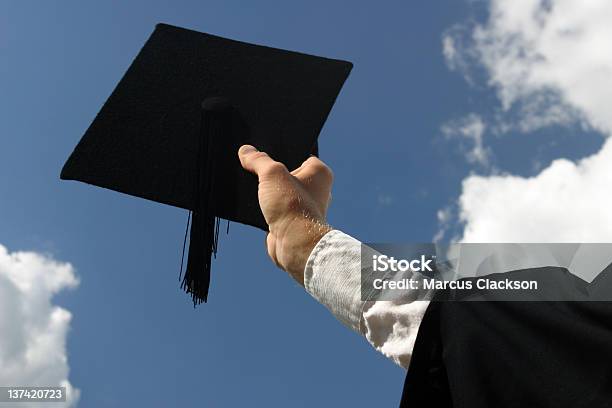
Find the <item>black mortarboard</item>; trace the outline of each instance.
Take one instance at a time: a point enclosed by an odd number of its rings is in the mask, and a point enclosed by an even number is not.
[[[164,24],[158,25],[94,120],[62,169],[61,178],[79,181],[190,210],[192,215],[188,261],[182,285],[196,303],[206,301],[210,277],[211,254],[215,253],[220,217],[268,230],[257,200],[257,178],[241,168],[237,155],[238,148],[243,144],[251,144],[292,169],[297,167],[311,154],[317,154],[317,137],[351,68],[351,63],[236,41]]]

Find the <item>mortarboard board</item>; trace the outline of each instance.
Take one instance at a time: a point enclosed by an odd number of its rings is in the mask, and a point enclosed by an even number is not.
[[[190,210],[191,222],[189,253],[182,287],[191,294],[195,304],[206,301],[209,286],[211,254],[216,253],[219,217],[268,230],[258,203],[256,177],[243,170],[237,157],[237,149],[243,144],[251,144],[292,169],[297,167],[311,154],[317,154],[317,137],[352,66],[349,62],[325,58],[241,42],[159,23],[66,162],[61,173],[62,179],[79,181]]]

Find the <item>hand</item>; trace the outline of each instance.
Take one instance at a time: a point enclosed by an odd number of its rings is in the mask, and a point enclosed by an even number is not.
[[[332,229],[326,222],[327,209],[330,201],[333,178],[331,170],[320,160],[313,156],[304,161],[300,167],[290,172],[282,163],[275,161],[266,154],[249,145],[244,145],[237,151],[243,168],[257,175],[259,180],[258,196],[261,209],[270,229],[266,239],[266,244],[269,255],[276,264],[294,277],[300,284],[304,284],[303,272],[307,260],[312,250],[321,237]]]

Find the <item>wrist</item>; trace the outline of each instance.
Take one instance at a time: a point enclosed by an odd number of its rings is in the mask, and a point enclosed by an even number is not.
[[[323,236],[333,229],[324,221],[308,217],[300,216],[289,221],[284,229],[284,233],[277,242],[277,257],[279,266],[293,277],[299,284],[304,285],[304,271],[306,263],[312,251]]]

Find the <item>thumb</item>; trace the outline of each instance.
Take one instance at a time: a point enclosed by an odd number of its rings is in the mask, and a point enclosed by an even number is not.
[[[269,157],[267,153],[257,150],[254,146],[248,145],[244,145],[239,148],[238,154],[240,162],[243,168],[259,176],[260,180],[263,175],[278,171],[288,172],[282,163],[276,161]]]

